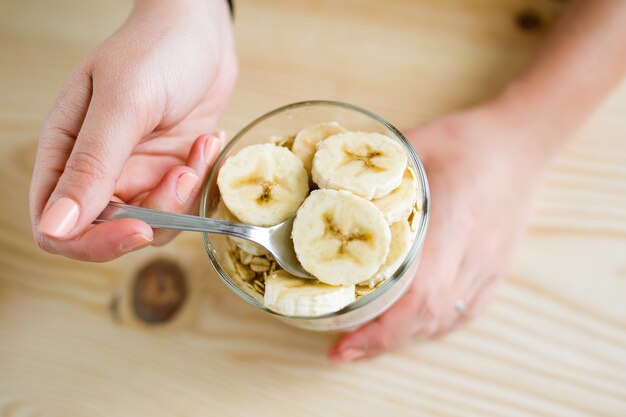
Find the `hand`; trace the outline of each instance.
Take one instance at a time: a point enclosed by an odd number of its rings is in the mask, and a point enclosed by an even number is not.
[[[48,251],[83,260],[106,261],[148,244],[163,244],[175,235],[170,231],[154,231],[141,220],[127,219],[96,225],[91,224],[111,199],[155,209],[177,212],[189,212],[195,207],[201,182],[225,141],[224,135],[197,135],[214,128],[232,90],[237,72],[229,11],[225,0],[139,0],[127,22],[111,37],[90,54],[72,73],[62,89],[42,128],[30,193],[30,209],[34,236],[40,247]]]
[[[431,198],[431,218],[418,271],[408,292],[393,306],[379,318],[344,336],[330,348],[329,356],[332,361],[351,361],[375,356],[389,349],[405,344],[412,338],[430,338],[451,330],[475,316],[486,304],[503,274],[516,245],[527,224],[531,205],[545,159],[535,154],[524,140],[527,133],[521,129],[514,129],[490,110],[478,108],[436,121],[409,132],[407,136],[423,160],[430,184]],[[465,302],[465,313],[459,314],[455,305],[459,299]]]

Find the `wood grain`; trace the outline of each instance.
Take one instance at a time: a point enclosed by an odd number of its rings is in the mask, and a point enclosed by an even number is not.
[[[284,325],[248,307],[228,291],[211,272],[198,236],[184,234],[167,247],[142,251],[109,264],[97,265],[75,262],[41,252],[32,241],[27,205],[27,192],[39,127],[65,76],[78,61],[123,21],[131,5],[127,1],[1,0],[0,11],[0,231],[0,416],[171,416],[175,415],[274,416],[353,416],[626,416],[626,84],[616,91],[555,161],[546,177],[533,222],[507,278],[486,313],[468,327],[436,342],[415,344],[366,363],[333,367],[325,361],[325,350],[335,336],[303,332]],[[221,125],[231,134],[260,114],[285,103],[314,98],[345,100],[374,110],[403,129],[485,98],[511,78],[527,61],[566,3],[547,0],[403,0],[384,2],[369,0],[320,1],[238,0],[236,23],[241,72],[237,89]],[[188,278],[188,299],[175,319],[160,325],[145,324],[131,312],[131,286],[134,273],[152,261],[166,258],[178,264]],[[516,22],[520,12],[535,14],[541,23],[521,31]]]

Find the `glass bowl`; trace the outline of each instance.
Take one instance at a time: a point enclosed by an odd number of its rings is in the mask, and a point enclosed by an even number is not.
[[[220,279],[237,295],[252,306],[294,326],[311,330],[328,331],[343,331],[352,329],[378,316],[388,308],[406,291],[413,279],[417,268],[427,228],[429,215],[429,190],[426,176],[423,166],[416,153],[403,135],[393,126],[383,118],[365,109],[346,103],[330,101],[307,101],[283,106],[260,117],[243,128],[227,145],[218,157],[208,176],[203,188],[199,215],[205,217],[215,217],[221,200],[217,184],[217,179],[219,170],[227,158],[246,146],[259,143],[265,143],[273,136],[291,136],[306,127],[325,122],[336,121],[350,131],[362,131],[383,133],[396,141],[406,150],[409,165],[415,173],[421,193],[418,197],[419,218],[415,221],[416,227],[416,235],[406,258],[393,275],[371,292],[337,312],[314,317],[301,317],[285,316],[265,308],[260,300],[241,287],[235,278],[230,276],[226,268],[229,246],[228,237],[217,235],[203,234],[205,249],[211,263]]]

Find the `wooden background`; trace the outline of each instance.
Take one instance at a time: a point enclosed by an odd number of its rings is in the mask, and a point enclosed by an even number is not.
[[[436,342],[415,344],[372,361],[355,365],[329,366],[324,351],[335,336],[295,330],[243,304],[215,278],[205,258],[199,236],[186,234],[165,248],[146,250],[105,265],[81,263],[40,252],[32,242],[27,207],[27,192],[39,127],[65,76],[76,63],[125,19],[132,2],[123,0],[0,0],[0,415],[5,416],[334,416],[625,416],[626,407],[626,84],[616,91],[555,162],[544,183],[541,201],[527,236],[502,287],[484,315],[467,328]],[[543,0],[341,0],[238,0],[236,26],[241,67],[239,84],[221,126],[231,134],[262,113],[289,102],[315,98],[344,100],[369,108],[403,129],[485,98],[514,75],[528,59],[567,2]],[[172,320],[148,326],[133,312],[130,292],[137,270],[159,259],[169,259],[179,265],[188,279],[189,299]]]

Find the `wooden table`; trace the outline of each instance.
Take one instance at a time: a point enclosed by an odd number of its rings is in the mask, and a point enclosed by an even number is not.
[[[251,309],[228,291],[213,275],[197,235],[183,235],[166,248],[145,250],[106,265],[80,263],[41,252],[32,241],[27,206],[27,193],[39,127],[64,77],[77,62],[125,19],[132,2],[120,0],[1,0],[0,11],[0,416],[332,416],[433,415],[460,416],[625,416],[626,407],[626,85],[616,91],[555,162],[544,182],[541,202],[505,283],[484,315],[468,327],[436,342],[418,343],[369,362],[333,367],[325,360],[325,350],[335,336],[299,331]],[[281,104],[312,98],[338,99],[358,104],[381,114],[403,129],[490,96],[525,64],[566,3],[544,0],[335,1],[238,0],[236,24],[241,70],[238,86],[221,126],[232,134],[253,118]],[[147,325],[133,310],[131,291],[139,269],[165,259],[178,266],[188,282],[188,300],[171,320]]]

